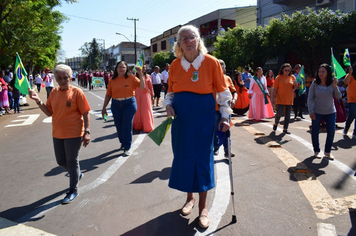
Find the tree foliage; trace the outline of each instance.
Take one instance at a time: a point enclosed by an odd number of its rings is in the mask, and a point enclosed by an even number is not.
[[[160,52],[155,54],[152,60],[153,64],[153,66],[159,66],[160,68],[164,68],[166,64],[167,63],[171,64],[172,62],[175,58],[174,54],[172,52],[166,51],[168,52]]]
[[[95,38],[91,41],[93,42],[86,42],[80,49],[84,58],[82,65],[82,68],[84,68],[92,70],[96,70],[100,68],[100,64],[102,57],[102,52],[103,50],[97,42]]]
[[[224,60],[227,64],[228,68],[234,68],[241,66],[249,65],[253,68],[264,65],[267,60],[275,58],[280,55],[286,55],[290,53],[295,53],[304,63],[309,71],[315,71],[321,63],[330,60],[330,48],[333,47],[336,51],[344,49],[342,44],[348,41],[356,40],[356,13],[343,13],[339,11],[334,11],[326,9],[315,11],[308,9],[308,15],[298,11],[290,15],[283,14],[281,19],[275,19],[271,20],[270,25],[264,28],[258,27],[250,29],[246,29],[240,26],[228,30],[222,37],[218,37],[218,41],[215,44],[216,51],[214,53],[215,56]]]
[[[16,52],[20,55],[23,63],[28,70],[39,69],[46,67],[53,67],[56,61],[57,53],[60,47],[60,43],[61,37],[59,36],[61,28],[60,24],[67,19],[60,12],[53,10],[54,7],[60,5],[62,1],[56,0],[4,0],[0,5],[0,66],[5,69],[13,65],[15,60]],[[76,2],[76,0],[67,0],[64,2]]]

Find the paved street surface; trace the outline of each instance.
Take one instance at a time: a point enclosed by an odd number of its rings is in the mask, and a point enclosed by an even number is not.
[[[192,214],[184,217],[180,215],[180,210],[185,201],[186,194],[169,188],[168,183],[171,168],[172,156],[170,131],[162,144],[158,146],[144,133],[135,132],[133,139],[133,151],[130,157],[122,157],[112,116],[105,123],[101,116],[101,110],[105,94],[105,88],[95,88],[94,92],[83,89],[91,107],[91,143],[80,151],[80,164],[84,176],[80,182],[79,196],[70,205],[60,205],[69,184],[68,174],[57,166],[54,155],[51,132],[51,119],[45,116],[33,101],[28,98],[29,106],[21,107],[24,113],[7,115],[0,118],[0,235],[59,235],[63,236],[120,235],[130,236],[151,235],[163,236],[170,235],[232,235],[243,236],[270,235],[278,236],[293,235],[322,236],[337,235],[356,235],[356,197],[355,193],[356,181],[353,169],[356,165],[355,154],[356,139],[341,136],[343,124],[339,124],[335,136],[332,153],[336,161],[320,160],[313,157],[309,127],[310,123],[309,116],[305,113],[306,120],[292,120],[290,126],[291,135],[282,133],[282,126],[273,134],[272,129],[273,119],[266,119],[258,123],[249,120],[244,116],[233,116],[232,139],[232,152],[237,155],[232,159],[232,171],[234,187],[234,199],[237,223],[230,224],[234,211],[231,199],[229,169],[229,163],[223,154],[223,148],[215,160],[216,188],[208,192],[208,206],[211,222],[210,227],[204,231],[198,227],[198,206],[194,208]],[[154,107],[154,122],[157,127],[166,117],[166,111],[160,107]],[[321,147],[325,146],[325,131],[320,134]],[[46,101],[46,93],[43,89],[39,95]]]

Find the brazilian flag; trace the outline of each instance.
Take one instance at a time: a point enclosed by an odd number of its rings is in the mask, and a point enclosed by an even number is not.
[[[338,62],[334,56],[332,51],[331,56],[331,67],[333,78],[335,78],[339,79],[345,76],[346,74],[346,73],[342,67]]]
[[[164,139],[170,127],[172,122],[173,122],[174,118],[173,116],[172,116],[168,118],[161,124],[148,134],[149,138],[150,137],[159,147],[160,145]]]
[[[304,65],[303,65],[297,76],[296,80],[299,84],[299,96],[304,93],[306,89],[305,84],[305,78]]]
[[[141,56],[138,58],[137,62],[134,67],[133,71],[136,72],[135,66],[136,67],[140,67],[142,70],[144,63],[144,54],[142,50]]]
[[[350,55],[348,48],[346,48],[344,54],[343,58],[343,62],[344,66],[351,66]]]
[[[29,81],[28,83],[27,77],[28,75],[23,65],[19,55],[20,54],[16,53],[15,72],[15,86],[20,92],[21,93],[26,95],[27,93],[28,95],[28,88],[30,88]]]

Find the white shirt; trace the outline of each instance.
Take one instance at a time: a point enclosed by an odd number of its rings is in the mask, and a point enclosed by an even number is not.
[[[43,80],[42,79],[38,74],[35,78],[35,83],[37,84],[41,84]]]
[[[169,74],[165,69],[161,74],[162,79],[163,83],[166,83],[167,85]]]
[[[45,78],[45,87],[54,87],[53,81],[54,79],[54,75],[52,73],[48,73],[47,77],[46,75]]]
[[[154,85],[159,84],[161,84],[161,79],[162,75],[160,73],[156,74],[156,72],[153,72],[151,75],[152,84]]]

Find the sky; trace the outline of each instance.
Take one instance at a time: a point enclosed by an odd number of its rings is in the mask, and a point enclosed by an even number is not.
[[[192,20],[219,9],[257,5],[257,0],[183,0],[179,1],[165,0],[80,0],[76,3],[67,3],[63,1],[62,6],[54,8],[69,18],[66,22],[62,24],[61,40],[61,48],[64,52],[64,58],[78,57],[82,55],[79,49],[85,42],[91,42],[95,37],[99,43],[105,43],[105,49],[124,41],[128,41],[124,36],[126,36],[130,41],[134,42],[134,21],[126,19],[136,18],[136,41],[148,46],[150,45],[150,39],[155,37],[161,34],[165,31],[179,25],[183,25]],[[124,35],[116,35],[117,32]]]

